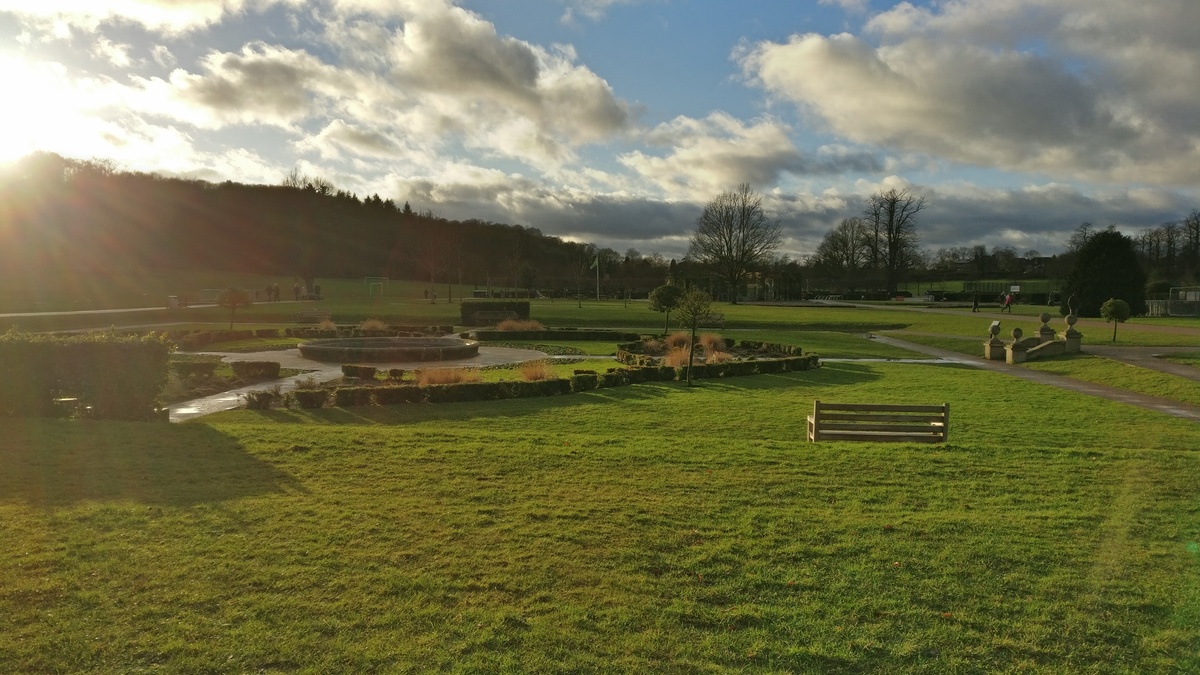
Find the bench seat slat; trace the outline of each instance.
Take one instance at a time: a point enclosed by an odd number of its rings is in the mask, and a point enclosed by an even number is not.
[[[816,440],[844,440],[886,442],[921,442],[938,443],[944,440],[941,435],[929,434],[893,434],[862,432],[830,432],[818,431]]]
[[[820,431],[864,431],[898,433],[932,433],[941,434],[941,425],[924,424],[918,425],[878,424],[861,424],[827,423],[822,422]]]

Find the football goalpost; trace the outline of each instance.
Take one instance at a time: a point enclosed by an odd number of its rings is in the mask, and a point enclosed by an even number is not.
[[[364,277],[364,282],[367,287],[369,297],[381,297],[385,294],[389,278],[387,277]]]
[[[1200,316],[1200,287],[1196,286],[1171,288],[1167,301],[1167,313],[1171,316],[1184,316],[1193,317]]]

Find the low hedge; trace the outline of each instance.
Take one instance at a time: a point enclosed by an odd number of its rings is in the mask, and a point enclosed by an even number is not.
[[[59,398],[78,398],[78,409],[86,411],[94,418],[144,420],[160,419],[157,410],[157,399],[167,381],[169,355],[173,345],[165,334],[153,333],[143,336],[118,335],[111,332],[59,337],[10,332],[0,335],[0,416],[46,416],[55,414],[54,399]]]
[[[607,330],[574,330],[548,329],[546,330],[512,331],[488,330],[476,330],[471,332],[476,339],[482,341],[531,341],[535,340],[554,341],[613,341],[624,342],[641,340],[637,333],[629,333]]]
[[[245,380],[278,379],[281,368],[281,364],[278,362],[266,361],[233,361],[230,365],[236,377]]]
[[[369,387],[342,387],[334,390],[334,404],[339,407],[363,406],[371,404],[373,390]]]
[[[333,391],[334,405],[341,407],[377,404],[382,405],[483,401],[557,395],[593,390],[602,387],[615,387],[644,382],[686,380],[687,367],[653,366],[632,368],[611,368],[603,373],[578,369],[572,377],[533,381],[470,382],[429,386],[399,385],[376,387],[341,387]],[[815,356],[795,356],[782,359],[735,361],[718,364],[697,364],[692,367],[692,379],[699,379],[806,370],[819,364]],[[292,395],[302,407],[321,407],[328,398],[326,390],[297,390]],[[306,397],[311,403],[303,402],[300,397]]]
[[[321,408],[328,401],[329,395],[329,391],[325,389],[303,389],[290,392],[291,399],[297,403],[299,407],[308,409]]]
[[[371,366],[344,364],[340,367],[344,377],[358,379],[366,379],[371,380],[375,379],[377,371],[377,367]]]
[[[426,388],[411,385],[406,386],[394,386],[378,387],[374,389],[376,404],[381,405],[411,404],[427,402],[427,393]]]
[[[488,325],[496,322],[489,317],[505,314],[514,315],[516,319],[526,320],[530,319],[530,302],[526,300],[491,300],[465,299],[460,302],[460,325]]]

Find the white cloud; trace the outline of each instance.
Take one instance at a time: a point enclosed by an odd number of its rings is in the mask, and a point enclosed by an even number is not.
[[[68,26],[90,32],[95,31],[101,24],[121,20],[137,23],[148,29],[168,33],[179,33],[215,25],[229,15],[262,9],[278,2],[289,2],[298,4],[300,0],[108,0],[104,1],[92,0],[0,0],[0,12],[9,12],[30,21]]]
[[[151,55],[155,62],[164,68],[168,68],[176,65],[177,59],[168,47],[161,45],[154,45],[151,49]]]
[[[869,6],[870,0],[819,0],[819,4],[837,6],[849,12],[860,14],[866,12]]]
[[[119,44],[101,36],[95,41],[92,51],[96,56],[119,68],[128,68],[133,62],[129,55],[132,46],[124,43]]]
[[[837,174],[850,169],[865,170],[878,169],[879,161],[871,155],[843,146],[825,146],[809,157],[801,153],[792,141],[792,129],[775,118],[764,118],[747,123],[722,112],[716,112],[703,119],[679,117],[648,132],[643,139],[650,145],[668,149],[665,155],[650,154],[641,150],[634,150],[619,157],[620,162],[657,185],[669,198],[707,200],[715,193],[743,182],[762,188],[775,185],[784,174]]]
[[[327,100],[354,96],[354,78],[306,52],[257,43],[245,46],[240,53],[211,52],[200,61],[205,72],[197,75],[178,68],[172,72],[167,81],[157,78],[133,78],[140,91],[140,109],[166,115],[206,128],[216,128],[233,124],[265,124],[287,128],[322,111]]]
[[[1186,93],[1200,88],[1200,43],[1180,27],[1200,22],[1200,4],[1187,0],[1169,0],[1152,8],[1112,0],[1055,2],[965,0],[928,9],[903,3],[871,19],[868,29],[882,38],[877,47],[854,35],[795,35],[786,43],[763,42],[738,55],[744,72],[771,95],[792,102],[828,130],[855,141],[933,155],[968,164],[1103,181],[1194,184],[1200,176],[1200,100]]]
[[[562,0],[567,6],[560,20],[562,23],[570,25],[576,23],[576,16],[580,15],[591,21],[597,21],[603,18],[610,8],[616,6],[638,4],[647,0]]]

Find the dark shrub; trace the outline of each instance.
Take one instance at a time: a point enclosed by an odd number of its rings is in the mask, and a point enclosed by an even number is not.
[[[290,392],[289,397],[294,401],[302,408],[310,409],[323,407],[329,397],[329,391],[324,389],[308,389],[302,390],[298,389]]]
[[[597,388],[599,376],[593,372],[589,373],[585,372],[576,371],[576,374],[571,377],[571,385],[572,391],[577,392],[592,390]]]
[[[354,365],[348,364],[343,364],[341,368],[343,375],[349,378],[374,380],[376,376],[377,368],[373,366]]]
[[[370,405],[372,397],[372,389],[367,387],[345,387],[334,390],[334,399],[335,405],[339,407],[362,406]]]
[[[427,401],[427,387],[407,386],[388,386],[375,388],[375,400],[378,405],[395,405],[402,404],[423,403]]]
[[[281,364],[277,362],[263,361],[237,361],[229,363],[236,377],[243,380],[252,380],[277,379],[279,376]]]

